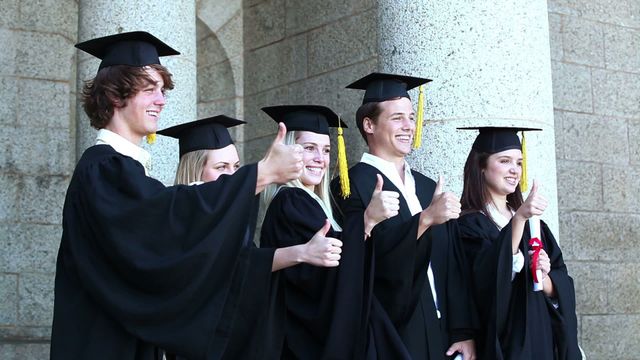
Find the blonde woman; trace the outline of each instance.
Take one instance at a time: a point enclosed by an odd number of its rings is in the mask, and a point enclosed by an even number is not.
[[[304,242],[305,238],[313,233],[313,228],[324,223],[327,219],[332,224],[328,235],[341,238],[343,242],[342,259],[339,268],[326,269],[304,265],[285,269],[280,275],[280,296],[284,301],[285,324],[283,332],[268,357],[274,359],[278,358],[317,359],[408,358],[406,351],[392,324],[372,294],[371,280],[373,273],[373,244],[367,238],[372,229],[378,222],[396,215],[399,206],[397,193],[381,191],[382,184],[380,176],[371,204],[362,218],[352,217],[351,223],[339,225],[334,218],[329,197],[330,138],[329,127],[347,127],[332,110],[322,106],[299,105],[266,107],[262,109],[277,122],[284,122],[289,130],[285,138],[285,144],[297,144],[303,147],[303,172],[300,178],[283,185],[266,188],[262,198],[268,207],[262,227],[261,246],[271,247],[294,246]]]

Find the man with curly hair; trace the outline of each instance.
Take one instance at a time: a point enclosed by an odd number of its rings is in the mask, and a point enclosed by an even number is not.
[[[67,192],[63,212],[63,233],[57,261],[54,313],[51,344],[51,359],[155,359],[163,356],[160,348],[191,359],[242,358],[252,348],[243,333],[263,316],[268,301],[270,280],[275,250],[245,246],[253,234],[258,203],[256,195],[271,183],[283,183],[298,177],[302,169],[301,149],[281,143],[285,130],[283,126],[267,154],[259,163],[242,167],[233,176],[223,176],[217,181],[195,186],[166,186],[146,174],[150,155],[139,146],[144,137],[156,132],[161,112],[166,104],[165,92],[174,88],[170,72],[160,64],[159,57],[179,53],[147,32],[129,32],[91,40],[75,45],[102,60],[97,76],[85,84],[82,94],[83,104],[92,126],[98,129],[96,144],[84,152],[76,167]]]

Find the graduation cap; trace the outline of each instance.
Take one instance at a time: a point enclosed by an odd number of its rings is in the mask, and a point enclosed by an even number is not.
[[[380,73],[374,72],[346,86],[346,88],[354,89],[365,90],[365,94],[363,98],[363,105],[372,102],[381,102],[402,97],[410,98],[408,91],[419,86],[419,95],[417,109],[416,130],[412,147],[415,149],[419,148],[421,144],[424,110],[424,100],[423,85],[433,80],[421,78],[403,75]]]
[[[282,105],[265,107],[261,109],[277,123],[282,122],[286,125],[288,131],[308,131],[320,134],[329,135],[329,127],[336,127],[338,132],[338,137],[337,141],[338,145],[338,164],[342,196],[346,198],[350,195],[350,187],[348,175],[348,165],[346,155],[346,149],[343,134],[343,128],[347,128],[347,126],[334,111],[327,107],[315,105]]]
[[[365,90],[365,94],[363,100],[363,104],[374,102],[381,102],[400,97],[410,98],[407,91],[431,81],[430,79],[401,75],[381,73],[372,73],[346,86],[346,88],[353,89]]]
[[[340,127],[347,128],[347,125],[341,120],[339,116],[328,107],[315,105],[281,105],[277,106],[262,107],[262,110],[274,120],[277,122],[283,122],[286,126],[288,131],[310,131],[315,133],[329,135],[329,127]]]
[[[233,143],[227,128],[233,127],[238,125],[245,124],[246,122],[223,115],[219,115],[177,125],[158,131],[158,134],[175,138],[179,140],[179,149],[180,157],[189,152],[199,150],[213,150],[223,148]]]
[[[535,128],[513,127],[499,127],[485,126],[483,127],[462,127],[456,129],[463,130],[479,130],[479,133],[474,142],[472,148],[477,151],[492,154],[508,150],[515,149],[521,150],[523,155],[522,170],[522,174],[520,183],[521,191],[526,192],[528,188],[527,181],[527,155],[526,148],[525,131],[540,131],[543,129]],[[516,133],[522,132],[522,143]]]
[[[102,60],[99,67],[98,71],[106,67],[117,65],[127,65],[137,67],[141,67],[153,64],[160,64],[159,57],[164,56],[177,55],[181,54],[148,32],[140,31],[131,32],[121,33],[93,39],[76,44],[75,47],[92,55]]]

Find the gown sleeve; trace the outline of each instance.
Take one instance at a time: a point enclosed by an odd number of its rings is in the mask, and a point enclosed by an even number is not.
[[[218,181],[196,186],[166,186],[144,175],[142,166],[132,159],[115,153],[101,151],[92,159],[82,158],[74,173],[65,201],[63,221],[63,235],[57,266],[54,332],[59,334],[51,353],[62,351],[73,341],[80,341],[94,330],[113,326],[99,323],[114,321],[135,337],[180,355],[195,359],[219,358],[229,342],[230,331],[237,326],[237,312],[243,308],[239,299],[241,293],[263,292],[268,285],[258,286],[247,283],[247,279],[258,274],[270,273],[273,250],[252,248],[243,245],[243,238],[255,228],[243,214],[254,211],[258,201],[254,194],[258,167],[254,165],[243,167],[234,176],[223,176]],[[101,312],[113,320],[102,320]],[[79,322],[69,321],[75,317],[85,319]]]

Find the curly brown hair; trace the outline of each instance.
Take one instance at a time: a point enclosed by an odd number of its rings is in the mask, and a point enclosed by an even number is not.
[[[147,73],[148,67],[156,70],[162,78],[164,85],[163,90],[170,90],[174,88],[174,83],[172,79],[172,75],[165,66],[157,64],[153,64],[143,67],[136,67],[125,65],[116,65],[107,67],[100,70],[94,79],[85,81],[82,91],[82,99],[84,111],[89,117],[91,126],[97,129],[101,129],[107,126],[113,116],[115,106],[121,108],[127,106],[127,100],[134,96],[145,87],[156,82]]]

